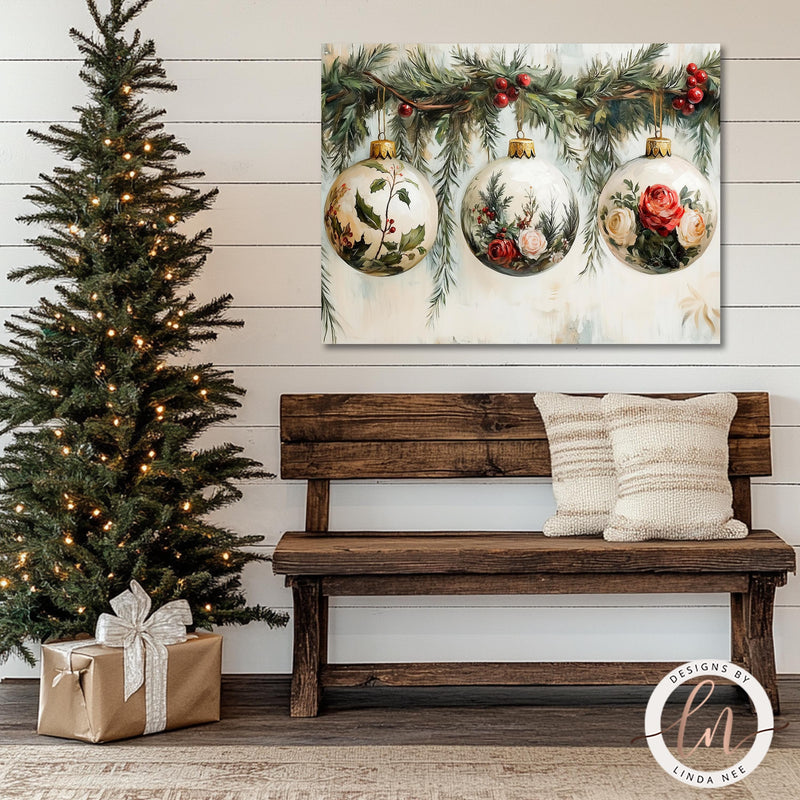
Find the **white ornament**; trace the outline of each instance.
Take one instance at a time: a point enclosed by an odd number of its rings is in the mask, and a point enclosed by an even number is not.
[[[671,143],[669,139],[654,137],[647,140],[646,155],[628,162],[615,172],[604,187],[598,202],[598,224],[602,236],[614,256],[629,267],[647,274],[664,274],[683,269],[697,260],[710,245],[718,224],[717,201],[710,183],[690,162],[671,154]]]
[[[564,175],[554,166],[536,157],[532,140],[517,137],[509,142],[509,156],[491,162],[474,176],[467,187],[461,207],[461,224],[464,235],[471,250],[481,263],[500,273],[517,276],[533,275],[544,271],[561,261],[573,245],[578,230],[579,216],[578,204],[573,189]]]
[[[370,158],[360,162],[345,170],[336,178],[327,195],[324,218],[326,233],[334,249],[343,260],[361,273],[376,276],[396,275],[414,267],[427,255],[435,240],[438,224],[438,206],[433,190],[422,174],[405,161],[395,158],[395,144],[390,140],[380,139],[371,143]]]

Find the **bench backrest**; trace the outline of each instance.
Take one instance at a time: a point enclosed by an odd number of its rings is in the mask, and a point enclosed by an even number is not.
[[[304,479],[325,484],[324,491],[327,500],[327,481],[351,479],[420,478],[543,477],[551,475],[549,450],[543,422],[533,400],[533,393],[498,393],[494,394],[324,394],[282,395],[281,400],[281,476],[285,479]],[[749,477],[771,475],[769,397],[767,392],[738,392],[738,409],[729,433],[729,471],[733,484],[738,517],[748,523],[750,514]],[[698,395],[694,394],[651,394],[649,396],[681,399]],[[325,530],[318,519],[310,530]]]

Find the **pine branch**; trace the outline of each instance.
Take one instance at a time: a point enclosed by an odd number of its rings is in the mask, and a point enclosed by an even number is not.
[[[321,316],[323,328],[323,341],[329,341],[335,344],[341,329],[336,313],[331,295],[331,277],[328,268],[329,251],[327,242],[323,241],[321,252],[322,267],[321,280]]]

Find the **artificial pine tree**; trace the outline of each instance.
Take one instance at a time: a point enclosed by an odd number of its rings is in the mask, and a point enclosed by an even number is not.
[[[173,91],[151,41],[142,41],[138,30],[126,41],[122,31],[151,0],[111,0],[109,14],[101,14],[93,0],[87,2],[99,36],[70,32],[86,61],[80,75],[89,88],[90,102],[78,108],[78,126],[52,125],[47,133],[30,133],[68,159],[26,197],[38,208],[21,220],[45,227],[30,243],[46,258],[46,264],[14,270],[11,278],[54,282],[53,296],[6,325],[14,340],[0,347],[0,357],[14,362],[2,377],[6,390],[0,397],[0,431],[17,430],[0,460],[0,657],[15,653],[32,660],[25,640],[70,636],[92,629],[110,600],[136,578],[153,598],[154,607],[174,598],[187,598],[198,627],[263,620],[271,626],[284,623],[285,617],[265,607],[248,607],[240,590],[242,566],[263,557],[241,549],[262,540],[259,536],[240,536],[208,521],[208,515],[242,496],[236,482],[266,475],[232,443],[204,449],[195,440],[212,425],[232,418],[242,392],[229,373],[206,363],[190,363],[190,352],[225,328],[242,324],[226,318],[230,294],[201,305],[186,289],[206,261],[210,230],[185,235],[182,223],[211,205],[217,190],[203,192],[189,184],[204,173],[177,170],[176,159],[188,152],[158,121],[164,111],[150,109],[141,98],[146,91]]]

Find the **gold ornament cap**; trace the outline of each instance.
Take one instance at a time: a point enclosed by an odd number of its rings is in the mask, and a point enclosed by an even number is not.
[[[394,140],[382,139],[371,141],[370,148],[370,158],[375,159],[379,159],[396,158],[396,146]]]
[[[534,158],[535,154],[534,141],[520,136],[509,140],[508,157],[513,158]]]
[[[645,157],[652,158],[671,157],[671,139],[660,137],[651,137],[646,140],[646,146]]]

